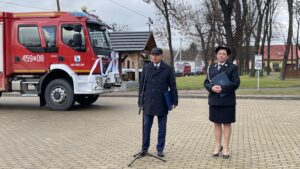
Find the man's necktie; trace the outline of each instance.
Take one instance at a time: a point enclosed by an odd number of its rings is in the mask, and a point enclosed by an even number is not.
[[[155,70],[158,70],[159,67],[156,65],[155,66]]]

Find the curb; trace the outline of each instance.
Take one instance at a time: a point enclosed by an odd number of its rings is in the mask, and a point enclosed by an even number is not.
[[[300,100],[300,95],[237,95],[236,98],[239,99],[250,99],[267,100]],[[189,94],[191,95],[184,94],[180,94],[179,92],[179,98],[199,99],[207,99],[208,96],[207,95],[199,94]],[[138,96],[138,95],[133,93],[131,94],[129,93],[125,94],[111,93],[107,93],[100,96],[103,97],[133,97],[137,98]],[[3,95],[2,93],[2,97],[18,97],[22,95],[18,93],[4,93]],[[32,96],[28,96],[26,97],[30,97]],[[31,97],[35,97],[37,96],[33,96]]]
[[[236,99],[251,99],[268,100],[300,100],[300,96],[298,95],[294,96],[290,95],[281,95],[283,96],[275,95],[237,95]],[[198,99],[207,99],[208,96],[206,95],[180,95],[179,93],[179,98],[183,98]],[[137,99],[138,95],[134,94],[121,94],[105,95],[105,94],[100,97],[136,97]]]

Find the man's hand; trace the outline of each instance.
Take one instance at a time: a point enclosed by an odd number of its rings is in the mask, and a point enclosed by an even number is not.
[[[220,93],[222,90],[221,86],[219,85],[215,85],[212,87],[212,91],[216,93]]]

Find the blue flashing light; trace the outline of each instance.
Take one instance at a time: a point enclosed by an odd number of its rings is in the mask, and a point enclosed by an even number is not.
[[[87,17],[87,14],[86,14],[82,12],[70,12],[70,14],[76,17]]]

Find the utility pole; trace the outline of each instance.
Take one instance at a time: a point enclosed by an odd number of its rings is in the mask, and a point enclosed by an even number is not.
[[[60,11],[60,5],[59,0],[56,0],[57,5],[57,9],[59,13]]]

